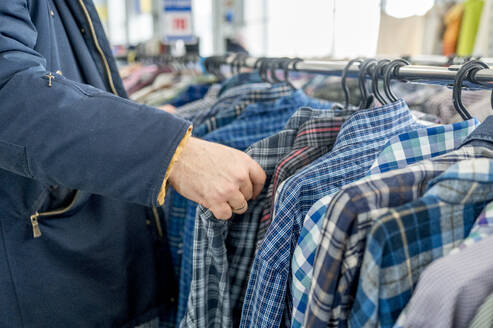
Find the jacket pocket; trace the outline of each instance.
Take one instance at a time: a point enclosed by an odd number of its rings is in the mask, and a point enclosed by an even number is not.
[[[0,168],[19,175],[26,177],[33,178],[29,169],[26,150],[26,147],[13,144],[5,142],[0,140]]]
[[[35,211],[29,218],[30,224],[32,225],[33,237],[38,238],[42,236],[40,225],[40,220],[47,219],[63,218],[67,218],[71,216],[85,206],[91,196],[91,194],[76,189],[70,197],[68,202],[62,206],[58,208],[54,209],[48,209],[44,211]]]

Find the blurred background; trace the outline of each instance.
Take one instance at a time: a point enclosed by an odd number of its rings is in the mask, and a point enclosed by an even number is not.
[[[448,1],[444,0],[287,0],[95,0],[99,12],[117,56],[127,54],[127,50],[139,45],[145,45],[148,51],[163,51],[159,44],[168,45],[168,50],[180,55],[186,50],[199,52],[203,57],[228,51],[235,52],[243,49],[256,56],[285,56],[342,58],[359,56],[392,55],[453,55],[465,56],[476,54],[484,56],[493,55],[492,26],[491,22],[493,6],[491,0]]]

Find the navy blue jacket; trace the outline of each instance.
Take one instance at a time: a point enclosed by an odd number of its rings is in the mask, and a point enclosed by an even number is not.
[[[157,316],[158,311],[169,303],[170,293],[175,287],[167,264],[166,243],[158,211],[150,208],[158,205],[158,195],[170,161],[190,124],[165,112],[128,101],[92,0],[0,0],[0,327],[98,327],[133,326]]]

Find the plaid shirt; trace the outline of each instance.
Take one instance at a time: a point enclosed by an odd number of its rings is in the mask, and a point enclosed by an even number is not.
[[[326,212],[327,219],[323,221],[320,243],[317,252],[313,267],[313,276],[305,318],[305,327],[326,327],[328,323],[332,327],[346,325],[346,321],[353,297],[365,247],[367,234],[376,218],[388,207],[398,206],[414,200],[424,193],[423,189],[428,181],[442,173],[458,161],[473,158],[493,156],[493,152],[485,148],[463,147],[453,152],[430,160],[422,161],[404,168],[368,177],[349,186],[334,196]],[[340,277],[337,280],[330,277]]]
[[[370,170],[373,175],[404,167],[422,160],[433,158],[453,150],[459,146],[464,140],[476,127],[479,123],[475,118],[467,121],[444,126],[439,126],[415,130],[392,137],[387,143]],[[292,323],[294,327],[302,327],[308,299],[308,294],[311,284],[315,254],[321,239],[321,226],[328,215],[327,210],[333,198],[332,194],[318,201],[310,210],[305,218],[303,226],[292,261],[293,295],[293,310]],[[354,218],[343,214],[340,218],[334,215],[330,217],[333,222],[344,221],[354,222]],[[345,263],[343,267],[351,267],[352,263]],[[342,239],[339,244],[335,243],[334,245],[344,245]],[[335,226],[342,226],[336,222]]]
[[[476,289],[473,295],[467,298],[467,302],[464,302],[464,295],[449,295],[436,303],[440,308],[431,313],[427,310],[428,302],[425,301],[431,297],[435,300],[445,294],[449,294],[450,290],[451,284],[442,284],[438,285],[433,283],[434,277],[438,276],[442,278],[446,276],[454,283],[459,285],[460,281],[456,277],[458,276],[455,270],[451,275],[447,275],[451,270],[442,273],[442,269],[434,269],[433,273],[429,272],[432,266],[430,266],[421,277],[417,287],[410,302],[402,312],[397,321],[395,328],[413,326],[420,326],[415,323],[427,318],[429,324],[431,324],[429,317],[430,313],[435,321],[434,328],[448,323],[448,327],[453,325],[449,322],[451,318],[458,318],[454,312],[461,311],[461,317],[464,317],[464,311],[470,310],[469,314],[473,313],[478,307],[472,304],[477,302],[479,297]],[[465,240],[457,247],[452,250],[449,255],[457,254],[464,250],[493,235],[493,202],[490,202],[485,208],[475,222],[471,231]],[[460,269],[461,267],[477,269],[477,265],[469,266],[458,266],[454,259],[454,267]],[[459,297],[462,305],[458,309],[455,305]],[[427,271],[431,281],[425,281],[424,277]],[[463,292],[467,291],[472,292],[471,288],[462,288]],[[470,322],[472,318],[469,316],[464,322]],[[466,277],[466,281],[470,282],[472,277]],[[441,286],[447,288],[440,293]],[[475,261],[482,262],[481,260],[475,258]],[[444,301],[450,306],[444,306]],[[484,286],[480,288],[484,290]],[[466,326],[463,324],[458,326]],[[449,300],[453,302],[446,302]]]
[[[179,116],[186,119],[191,119],[195,116],[196,112],[203,111],[208,109],[214,105],[217,100],[219,92],[221,88],[221,84],[213,84],[209,89],[205,96],[201,99],[192,102],[177,108],[176,113]]]
[[[305,95],[303,91],[299,90],[290,93],[288,96],[281,97],[274,102],[257,103],[249,106],[242,112],[240,116],[231,123],[208,134],[204,138],[204,140],[218,143],[238,149],[244,150],[254,143],[260,140],[268,137],[282,130],[284,126],[289,119],[300,107],[307,106],[316,109],[328,108],[332,107],[331,103],[311,98]]]
[[[245,150],[252,144],[277,133],[282,130],[284,126],[298,109],[305,106],[322,109],[331,107],[330,102],[322,101],[307,97],[302,91],[296,91],[287,96],[283,97],[273,102],[256,104],[248,106],[238,118],[232,123],[209,134],[204,137],[205,140],[222,144],[241,150]],[[182,260],[180,283],[180,289],[178,311],[178,320],[185,311],[189,290],[191,280],[185,280],[191,277],[192,265],[192,243],[187,241],[193,240],[193,229],[184,231],[184,236],[183,253],[187,255]],[[187,215],[182,222],[190,228],[193,224],[186,221],[195,221],[195,211],[197,204],[190,201],[184,200],[184,204],[173,203],[173,208],[176,214],[185,213],[189,213],[194,215]]]
[[[248,211],[242,215],[235,215],[228,221],[215,219],[211,212],[202,207],[198,208],[195,229],[195,233],[193,257],[194,264],[192,286],[186,317],[182,322],[182,327],[231,327],[234,320],[238,320],[241,313],[241,305],[249,269],[253,260],[255,251],[255,239],[262,209],[266,194],[264,190],[255,200],[250,201]],[[271,137],[262,140],[250,147],[247,153],[262,166],[267,175],[267,179],[271,179],[276,163],[286,154],[290,151],[297,133],[297,128],[312,117],[323,114],[323,111],[316,111],[309,108],[302,108],[295,113],[288,123],[283,131]]]
[[[447,254],[467,237],[475,221],[487,202],[493,200],[493,160],[486,158],[459,162],[429,184],[428,190],[423,197],[415,201],[396,208],[391,208],[377,219],[369,234],[356,296],[349,323],[353,327],[392,327],[403,309],[410,299],[416,283],[420,275],[431,262]],[[469,267],[461,267],[467,271],[474,271]]]
[[[177,317],[179,323],[184,316],[190,288],[192,264],[191,259],[193,239],[193,222],[187,224],[186,219],[188,216],[192,221],[195,217],[195,211],[197,204],[188,200],[177,193],[172,188],[167,192],[169,204],[168,217],[167,222],[169,243],[173,261],[175,273],[179,278],[180,283]],[[264,83],[255,83],[236,86],[236,83],[231,83],[233,87],[229,88],[222,93],[219,100],[213,106],[194,113],[194,116],[189,117],[195,125],[200,127],[200,123],[206,121],[214,115],[218,115],[224,111],[227,112],[232,108],[236,108],[240,113],[246,107],[256,101],[261,102],[272,102],[277,97],[291,93],[289,86],[285,84],[272,85]],[[197,137],[203,137],[208,131],[207,126],[202,126],[202,129],[197,130],[194,126],[193,135]],[[230,81],[243,81],[251,76],[247,74],[242,74],[243,78],[238,80],[233,77]],[[278,122],[277,126],[282,125],[287,119],[282,122]],[[257,140],[260,140],[262,136],[259,136]],[[221,143],[219,139],[214,141]],[[246,145],[242,150],[250,145]]]
[[[290,323],[292,300],[288,286],[291,257],[295,247],[306,213],[316,200],[335,191],[343,185],[363,177],[389,138],[413,128],[416,124],[404,102],[401,100],[395,103],[378,108],[358,111],[344,123],[331,152],[321,157],[309,166],[286,181],[275,207],[275,215],[255,259],[251,273],[242,314],[241,327],[266,327],[279,326],[283,318]]]
[[[219,128],[227,125],[232,122],[241,115],[245,108],[249,105],[261,103],[273,102],[282,97],[287,96],[292,93],[292,89],[286,84],[283,83],[279,84],[273,85],[263,89],[250,90],[248,93],[238,98],[227,108],[222,109],[214,115],[206,119],[203,123],[198,126],[194,127],[194,136],[201,137]]]
[[[387,172],[394,169],[401,168],[419,161],[439,156],[447,153],[459,147],[467,136],[479,125],[479,121],[474,118],[469,120],[447,125],[436,126],[417,130],[402,134],[391,139],[370,169],[369,175]]]
[[[271,221],[271,215],[274,205],[275,193],[279,186],[288,178],[293,175],[300,169],[308,165],[316,159],[330,151],[335,142],[342,125],[354,111],[338,111],[332,111],[332,115],[318,118],[305,123],[299,130],[292,148],[291,152],[279,161],[274,171],[273,177],[267,191],[267,200],[265,203],[258,234],[257,243],[259,247]]]
[[[199,126],[203,123],[209,118],[215,115],[220,112],[229,108],[240,98],[256,90],[264,90],[270,86],[270,84],[264,83],[256,83],[254,84],[249,84],[245,85],[237,86],[228,90],[223,94],[221,94],[219,98],[213,106],[202,111],[197,111],[194,116],[190,118],[190,120],[194,126]]]

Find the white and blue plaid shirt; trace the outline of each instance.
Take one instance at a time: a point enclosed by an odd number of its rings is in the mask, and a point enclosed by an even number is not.
[[[398,168],[402,168],[419,161],[436,157],[451,151],[458,147],[471,132],[478,126],[479,122],[475,119],[453,124],[415,130],[392,137],[387,143],[370,170],[370,175],[383,173]],[[302,327],[304,319],[313,272],[313,265],[317,249],[321,239],[321,229],[329,205],[333,198],[332,195],[327,195],[314,204],[306,216],[294,254],[292,262],[292,280],[293,308],[292,323],[293,327]]]

